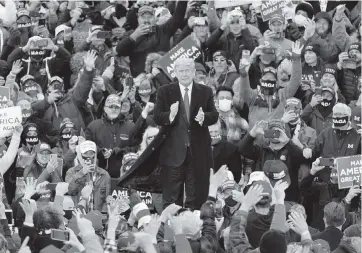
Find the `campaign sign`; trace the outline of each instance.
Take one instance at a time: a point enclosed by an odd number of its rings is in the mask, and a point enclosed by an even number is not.
[[[8,101],[10,101],[10,88],[8,87],[0,87],[0,109],[6,108],[10,106],[8,106]]]
[[[226,8],[230,7],[239,6],[245,4],[249,4],[253,2],[254,1],[248,0],[215,0],[215,7],[216,9],[221,8]]]
[[[192,36],[188,36],[173,48],[159,60],[159,64],[167,75],[169,76],[172,81],[175,77],[174,69],[175,61],[179,58],[191,58],[195,60],[196,59],[201,55],[201,52],[198,47],[196,43],[191,37]]]
[[[273,15],[277,14],[282,15],[283,13],[283,8],[287,7],[292,8],[292,1],[290,0],[269,0],[267,1],[263,1],[261,5],[261,13],[263,21],[268,21]]]
[[[18,106],[14,106],[16,107],[12,107],[0,109],[0,138],[10,136],[14,130],[16,126],[21,124],[22,120],[22,115],[21,108]]]
[[[362,162],[362,155],[355,155],[357,156],[341,157],[336,159],[338,175],[338,183],[339,189],[343,189],[352,187],[355,181],[359,185],[361,185]]]
[[[128,197],[128,192],[126,188],[123,188],[117,185],[119,181],[119,179],[111,179],[111,196],[114,198],[116,198],[121,195],[124,196]],[[152,198],[152,197],[151,193],[142,191],[137,191],[138,194],[141,199],[149,208],[153,209]]]

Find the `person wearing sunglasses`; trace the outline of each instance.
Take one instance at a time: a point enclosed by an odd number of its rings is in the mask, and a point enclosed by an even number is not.
[[[111,94],[106,98],[103,115],[101,118],[94,121],[89,124],[85,132],[87,141],[88,140],[94,141],[98,147],[99,161],[99,165],[107,170],[112,178],[119,178],[120,174],[119,168],[122,166],[122,159],[118,157],[118,153],[117,150],[127,147],[129,145],[130,135],[134,126],[133,122],[126,120],[125,115],[121,112],[123,111],[125,102],[122,102],[120,97],[115,94]]]

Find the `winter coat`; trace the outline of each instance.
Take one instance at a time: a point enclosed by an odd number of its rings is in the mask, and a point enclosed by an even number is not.
[[[346,156],[350,156],[357,155],[361,153],[361,135],[357,133],[356,129],[352,128],[349,130],[339,130],[332,127],[326,129],[321,132],[317,139],[316,144],[313,150],[313,156],[312,161],[319,157],[328,158],[334,158]]]
[[[145,68],[145,61],[148,54],[154,52],[158,52],[162,51],[166,52],[170,50],[170,39],[175,33],[180,25],[183,21],[184,15],[186,10],[187,2],[179,1],[177,5],[175,13],[165,24],[161,25],[156,25],[156,32],[139,37],[135,42],[128,34],[118,43],[117,48],[117,53],[121,56],[130,56],[130,64],[132,76],[136,76],[143,72]]]
[[[132,121],[126,121],[122,119],[118,118],[112,121],[110,120],[104,115],[102,119],[98,119],[89,124],[85,132],[87,141],[88,139],[96,143],[98,152],[99,161],[99,165],[106,169],[112,178],[120,178],[120,169],[122,165],[122,156],[117,156],[119,155],[113,153],[109,159],[105,159],[102,154],[102,149],[105,148],[109,149],[120,148],[124,148],[130,145],[131,139],[131,135],[134,125]]]
[[[81,190],[85,187],[88,182],[93,182],[94,206],[94,210],[103,211],[107,210],[107,205],[106,200],[107,196],[111,194],[111,179],[108,173],[103,169],[97,166],[96,165],[97,177],[94,183],[90,174],[84,174],[82,165],[80,164],[68,170],[66,174],[65,181],[69,184],[68,193],[73,199],[74,203],[78,203],[80,199],[81,195]]]
[[[361,66],[357,66],[357,69],[353,70],[354,69],[342,69],[339,73],[339,77],[337,82],[341,91],[342,95],[344,96],[346,100],[346,104],[349,104],[351,101],[356,100],[359,98],[360,92],[358,89],[358,84],[359,80],[361,77]]]
[[[23,69],[18,75],[19,79],[25,75],[33,75],[37,83],[41,86],[43,93],[47,90],[49,79],[54,76],[58,76],[66,80],[70,80],[71,73],[62,71],[65,65],[69,65],[71,55],[66,49],[62,47],[58,47],[58,51],[54,52],[56,54],[44,58],[39,64],[31,59],[31,57],[20,48],[16,48],[8,57],[8,63],[10,67],[17,59],[22,59],[22,65]],[[66,87],[70,84],[65,84]]]
[[[322,115],[318,109],[318,107],[314,107],[314,108],[309,104],[307,104],[303,111],[301,115],[301,118],[306,122],[308,126],[316,130],[317,135],[318,135],[325,129],[332,126],[333,125],[332,112],[325,118]]]
[[[278,89],[277,95],[275,95],[279,97],[279,103],[277,107],[270,109],[273,111],[269,112],[269,107],[262,107],[255,104],[256,100],[258,96],[258,91],[251,89],[249,79],[249,77],[246,72],[241,74],[241,90],[245,92],[243,92],[244,98],[243,96],[244,101],[248,104],[249,108],[249,124],[250,130],[257,121],[264,120],[268,120],[272,118],[281,118],[284,113],[285,101],[289,98],[294,96],[301,83],[301,76],[302,70],[301,66],[300,55],[296,55],[294,54],[292,58],[292,67],[293,71],[289,82],[285,88]]]
[[[69,118],[74,124],[77,131],[84,130],[86,127],[86,123],[84,119],[84,115],[86,110],[85,107],[92,85],[92,81],[95,74],[95,70],[89,71],[85,69],[81,75],[79,82],[72,92],[69,93],[59,101],[54,104],[50,105],[46,100],[47,99],[43,100],[45,110],[44,119],[52,122],[55,129],[60,129],[60,124],[65,118]]]

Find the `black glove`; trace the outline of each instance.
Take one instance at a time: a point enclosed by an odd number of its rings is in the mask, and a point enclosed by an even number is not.
[[[294,23],[289,23],[287,28],[287,32],[291,37],[293,41],[295,41],[301,38],[303,35],[300,31],[298,26]]]
[[[7,43],[9,45],[15,47],[18,43],[18,39],[20,38],[21,34],[19,30],[19,29],[12,27],[10,27],[9,30],[9,37]]]

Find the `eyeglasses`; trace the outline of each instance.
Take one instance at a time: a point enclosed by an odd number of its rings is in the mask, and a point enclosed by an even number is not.
[[[122,108],[119,106],[115,105],[112,105],[108,106],[104,106],[111,109],[119,110]]]

